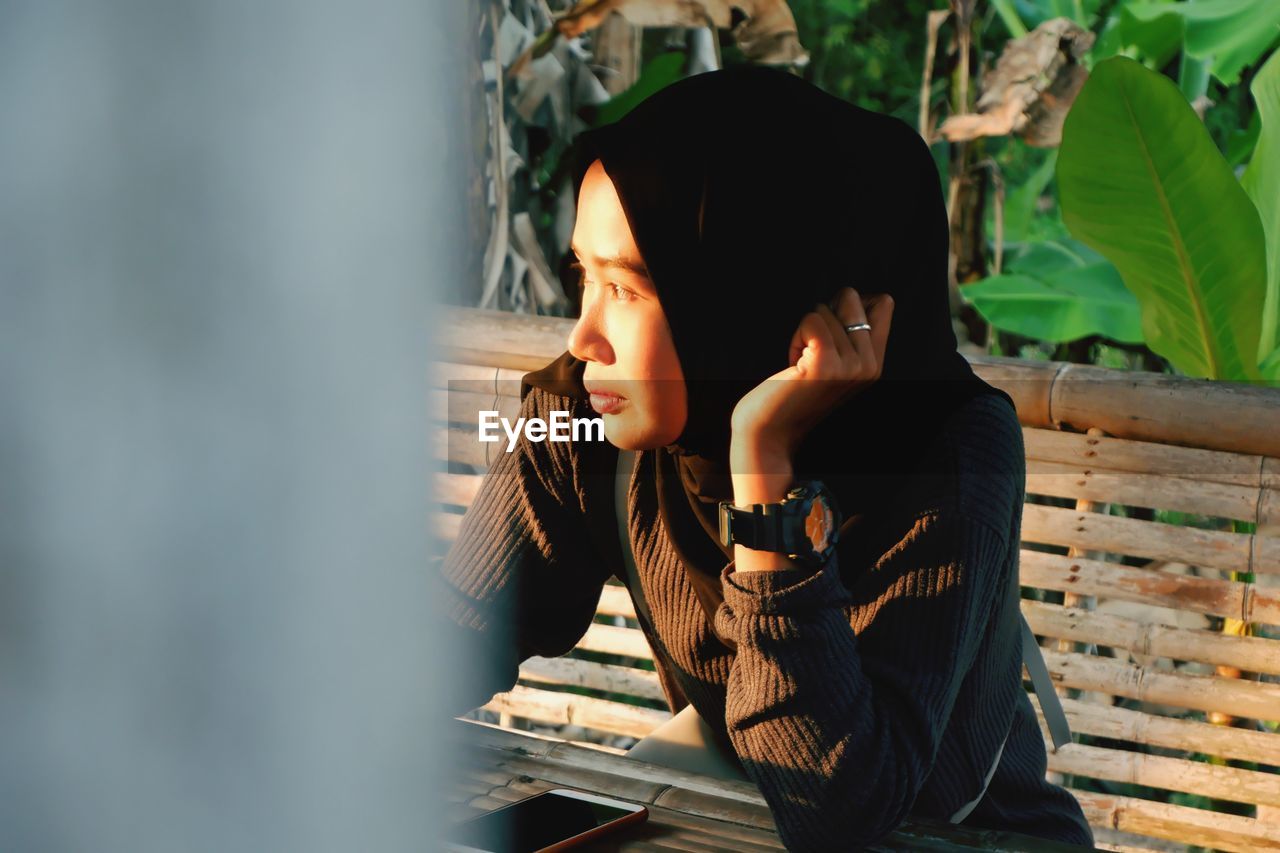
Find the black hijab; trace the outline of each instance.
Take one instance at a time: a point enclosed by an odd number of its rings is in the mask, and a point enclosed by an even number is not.
[[[685,78],[653,94],[616,123],[580,133],[573,145],[574,199],[589,165],[598,158],[612,180],[667,319],[686,382],[689,421],[676,441],[654,453],[659,511],[711,625],[722,597],[719,575],[734,553],[718,543],[717,503],[733,497],[729,467],[730,415],[737,401],[755,385],[787,366],[789,342],[803,315],[847,285],[863,294],[890,293],[896,301],[881,379],[831,412],[807,437],[794,459],[797,478],[820,478],[832,489],[846,519],[837,558],[844,571],[860,520],[889,498],[907,476],[921,477],[920,452],[952,412],[976,394],[1005,394],[977,378],[957,348],[948,301],[948,225],[938,175],[929,149],[913,128],[894,118],[855,107],[784,71],[747,65]],[[525,375],[523,383],[585,401],[584,363],[567,352],[542,369]]]

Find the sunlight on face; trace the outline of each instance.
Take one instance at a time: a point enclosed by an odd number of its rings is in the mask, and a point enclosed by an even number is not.
[[[666,318],[637,247],[613,183],[598,159],[590,166],[581,185],[572,245],[580,263],[583,286],[581,314],[570,334],[567,347],[574,356],[586,362],[583,382],[592,396],[592,407],[603,416],[607,440],[619,448],[636,450],[660,447],[673,442],[683,430],[688,412],[683,375]]]

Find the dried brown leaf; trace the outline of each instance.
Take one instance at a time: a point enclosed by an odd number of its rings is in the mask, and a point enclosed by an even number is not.
[[[795,19],[785,0],[581,0],[554,21],[554,32],[545,33],[513,63],[507,74],[520,77],[538,52],[548,49],[547,38],[556,34],[571,38],[598,27],[610,13],[617,12],[637,27],[680,27],[691,28],[712,27],[729,30],[748,61],[764,64],[804,65],[809,56],[800,43]],[[745,17],[733,26],[732,8],[738,8]]]
[[[983,82],[976,113],[955,115],[943,122],[938,132],[951,142],[1018,133],[1028,144],[1045,147],[1055,146],[1060,142],[1063,119],[1088,75],[1080,60],[1094,42],[1094,35],[1067,18],[1056,18],[1044,22],[1025,36],[1008,42],[995,68]]]

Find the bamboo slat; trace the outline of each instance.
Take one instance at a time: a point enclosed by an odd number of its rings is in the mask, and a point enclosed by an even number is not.
[[[1251,818],[1214,812],[1183,806],[1149,801],[1137,798],[1102,794],[1069,788],[1080,804],[1090,824],[1111,827],[1122,831],[1179,841],[1184,843],[1243,853],[1267,850],[1280,850],[1280,826],[1266,824]]]
[[[483,443],[479,441],[477,431],[473,429],[439,426],[432,430],[430,437],[432,444],[432,459],[475,465],[482,469],[487,468],[505,448],[506,442]]]
[[[450,381],[480,382],[494,381],[504,369],[475,363],[452,360],[437,360],[430,363],[428,371],[428,386],[434,388],[447,388]],[[515,371],[504,371],[511,374]]]
[[[505,750],[518,749],[522,755],[546,757],[566,743],[562,738],[532,732],[516,731],[479,721],[460,719],[461,728],[449,729],[447,735],[466,747],[468,755],[473,755],[479,763],[474,766],[487,768],[491,772],[500,772],[493,767],[485,750]]]
[[[663,838],[710,838],[722,849],[781,850],[783,846],[771,826],[760,828],[760,812],[768,813],[763,799],[751,784],[730,783],[640,761],[626,760],[572,743],[563,743],[561,748],[573,751],[546,760],[532,761],[489,753],[485,760],[502,764],[500,775],[511,777],[506,785],[494,786],[484,795],[504,803],[514,802],[547,789],[562,786],[598,790],[602,782],[612,792],[611,777],[623,776],[639,787],[631,793],[648,794],[652,799],[630,797],[650,808],[650,823],[677,830]],[[730,808],[719,807],[720,812],[749,813],[751,825],[706,817],[653,802],[671,788],[684,789],[699,796],[703,811],[709,811],[707,804],[723,799],[730,803]],[[751,788],[751,793],[745,797],[726,796],[726,788]]]
[[[1111,694],[1137,700],[1202,711],[1220,711],[1243,717],[1267,721],[1280,718],[1280,685],[1179,672],[1166,672],[1102,657],[1058,652],[1045,649],[1043,654],[1051,676],[1065,686]]]
[[[474,814],[491,811],[509,804],[508,801],[487,795],[483,795],[472,798],[464,804],[469,806],[471,813]],[[472,814],[465,815],[459,815],[459,819],[464,819]]]
[[[1062,704],[1070,725],[1074,732],[1144,745],[1211,755],[1280,767],[1280,734],[1241,728],[1219,726],[1203,722],[1166,717],[1120,707],[1099,705],[1074,699],[1062,699]],[[1032,694],[1031,703],[1039,710],[1038,699]]]
[[[650,805],[651,819],[664,825],[702,830],[721,840],[721,850],[786,850],[775,833],[744,826],[716,821],[687,814],[681,811]]]
[[[440,543],[451,543],[456,539],[461,526],[463,515],[454,513],[434,512],[430,517],[432,536]]]
[[[1067,608],[1091,612],[1097,609],[1097,596],[1075,590],[1064,593],[1062,605]],[[1075,511],[1082,513],[1108,513],[1109,504],[1079,497],[1076,501]],[[1059,640],[1058,647],[1059,652],[1078,652],[1093,653],[1093,647],[1087,644],[1077,644],[1066,638]],[[1067,556],[1098,560],[1105,560],[1105,553],[1072,547],[1068,549]],[[1091,427],[1086,437],[1091,439],[1102,437],[1102,432]],[[1069,695],[1069,689],[1060,687],[1057,692],[1061,695]]]
[[[449,389],[451,382],[462,383],[468,386],[474,385],[477,390],[489,383],[493,393],[503,396],[518,398],[520,383],[526,370],[497,367],[460,362],[438,361],[433,363],[429,376],[429,387],[440,389]]]
[[[504,786],[495,786],[488,795],[496,799],[500,799],[507,802],[517,802],[554,788],[557,786],[552,783],[536,779],[524,774],[512,778]],[[521,781],[527,779],[533,781]]]
[[[709,819],[648,802],[649,825],[663,828],[650,839],[660,845],[669,840],[689,840],[712,845],[715,850],[771,851],[785,849],[774,833],[734,823]],[[504,785],[490,787],[483,795],[506,802],[514,802],[564,784],[546,781],[528,773],[523,773],[514,777]],[[715,796],[720,792],[707,786],[705,778],[682,773],[683,778],[673,778],[669,768],[645,764],[658,770],[661,775],[655,779],[644,778],[667,785],[691,785],[708,789],[704,792]],[[607,765],[567,763],[571,766],[590,767],[615,774],[619,772],[616,759],[610,756]],[[757,795],[755,799],[763,806],[763,801]]]
[[[471,474],[457,474],[442,472],[437,472],[433,477],[433,490],[434,498],[437,503],[458,506],[469,507],[474,500],[483,480],[483,475]]]
[[[766,802],[757,786],[750,781],[710,778],[698,773],[632,758],[628,754],[624,772],[630,777],[660,783],[759,806],[765,806]],[[619,772],[618,763],[614,756],[576,743],[566,742],[555,746],[547,756],[547,760],[606,771]]]
[[[576,648],[588,651],[649,660],[653,660],[653,653],[642,631],[637,628],[621,627],[599,623],[592,623]]]
[[[1082,513],[1072,509],[1025,503],[1022,518],[1022,537],[1024,541],[1099,550],[1153,559],[1175,561],[1227,571],[1247,571],[1280,573],[1280,537],[1202,529],[1094,513]]]
[[[535,656],[528,659],[521,665],[519,674],[521,679],[556,685],[570,685],[650,700],[666,701],[657,673],[637,668],[562,657],[558,658],[547,658]]]
[[[693,815],[765,830],[773,830],[775,826],[772,816],[767,807],[674,786],[664,791],[654,800],[655,804]]]
[[[455,779],[450,786],[450,794],[455,802],[465,801],[480,796],[487,796],[496,786],[490,783]]]
[[[1280,624],[1280,593],[1271,588],[1256,587],[1242,582],[1186,576],[1163,571],[1125,566],[1120,564],[1025,550],[1020,551],[1020,581],[1023,585],[1062,591],[1072,590],[1104,597],[1262,623]]]
[[[1057,362],[1045,362],[995,357],[980,358],[968,357],[975,372],[985,381],[1008,393],[1013,400],[1020,420],[1025,425],[1044,428],[1055,427],[1051,418],[1050,403],[1051,393],[1057,377],[1064,365]]]
[[[668,712],[574,694],[537,690],[517,684],[511,691],[495,695],[491,701],[482,707],[486,710],[510,713],[515,716],[557,725],[576,725],[612,734],[642,738],[673,716]]]
[[[495,769],[485,764],[464,764],[459,767],[461,777],[477,786],[485,785],[486,793],[490,790],[507,785],[515,778],[513,774]]]
[[[1280,487],[1275,474],[1267,467],[1268,458],[1255,454],[1228,452],[1072,432],[1041,428],[1023,427],[1025,453],[1030,465],[1032,460],[1062,463],[1132,473],[1156,473],[1198,481],[1250,487]]]
[[[1261,496],[1258,487],[1231,485],[1160,475],[1108,470],[1082,464],[1027,459],[1026,491],[1031,494],[1057,496],[1102,503],[1113,503],[1250,521],[1255,521]]]
[[[513,425],[519,416],[521,402],[517,397],[495,396],[492,392],[484,393],[469,383],[464,389],[454,388],[449,390],[435,389],[428,393],[429,410],[435,419],[440,420],[442,413],[449,423],[463,426],[475,435],[478,431],[480,421],[479,414],[483,411],[498,411],[499,417],[508,419]],[[507,441],[500,425],[495,432]]]
[[[624,753],[625,763],[619,764],[616,753],[601,750],[597,745],[579,743],[520,731],[519,736],[546,738],[548,748],[535,747],[532,751],[520,746],[521,754],[537,756],[542,764],[561,764],[608,773],[623,773],[630,778],[666,786],[676,786],[724,798],[762,806],[767,805],[758,788],[751,782],[715,778],[684,770],[634,759]],[[504,731],[493,725],[467,722],[478,731],[486,749],[504,750],[512,748],[512,741],[500,737]],[[507,770],[489,770],[495,775],[507,779],[516,775]],[[478,756],[476,760],[484,760],[486,768],[493,757]]]
[[[1280,674],[1280,640],[1228,635],[1213,631],[1184,629],[1143,622],[1118,616],[1024,599],[1021,603],[1023,613],[1035,634],[1123,649],[1143,656],[1233,665],[1247,671]]]
[[[597,610],[598,614],[610,616],[621,616],[632,620],[636,620],[635,608],[629,592],[625,587],[619,584],[615,585],[607,584],[603,589]]]
[[[1274,805],[1280,804],[1280,775],[1257,771],[1216,765],[1179,758],[1145,754],[1138,752],[1073,743],[1062,746],[1047,756],[1050,770],[1075,776],[1141,785],[1165,790],[1196,794],[1239,803]],[[1049,738],[1048,729],[1041,716],[1042,733]]]
[[[1106,827],[1092,826],[1095,849],[1111,851],[1118,853],[1186,853],[1187,845],[1164,839],[1159,839],[1122,832]]]
[[[1280,419],[1280,396],[1274,389],[1239,383],[1194,379],[1163,374],[1119,370],[1072,364],[1061,369],[1053,385],[1049,414],[1055,426],[1063,425],[1082,431],[1094,426],[1111,435],[1172,444],[1280,457],[1280,433],[1274,426]]]
[[[518,753],[505,751],[499,754],[485,757],[492,765],[516,776],[526,776],[561,786],[591,791],[607,791],[609,795],[639,803],[652,803],[668,786],[662,783],[643,780],[624,775],[615,768],[611,770],[598,770],[560,762],[550,762],[526,756]],[[615,763],[624,763],[628,760],[620,755],[611,756]]]
[[[665,849],[689,849],[685,845],[710,845],[718,852],[727,849],[764,852],[784,849],[776,834],[734,824],[710,820],[648,803],[649,814],[645,836],[658,845],[676,845]],[[513,778],[499,789],[493,789],[493,797],[517,801],[555,787],[552,783],[523,774]],[[617,762],[610,757],[612,772],[618,773]],[[669,784],[680,784],[667,776],[660,780]],[[704,777],[688,776],[696,785]],[[672,768],[658,768],[668,771]]]
[[[544,366],[563,352],[574,321],[569,319],[472,308],[448,308],[439,327],[445,357],[453,361],[530,370]]]
[[[460,822],[478,816],[489,809],[471,805],[469,797],[461,801],[456,801],[452,798],[445,797],[449,807],[444,812],[444,823],[449,824]]]
[[[1257,515],[1257,525],[1260,532],[1267,532],[1273,536],[1280,535],[1280,459],[1268,457],[1263,460],[1264,472],[1263,478],[1266,484],[1261,493]]]

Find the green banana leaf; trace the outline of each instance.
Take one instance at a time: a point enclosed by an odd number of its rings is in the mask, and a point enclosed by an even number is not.
[[[596,127],[616,122],[626,115],[633,108],[651,95],[680,79],[683,75],[685,56],[681,53],[673,51],[658,55],[644,64],[637,79],[632,85],[609,100],[599,105],[598,109],[591,126]]]
[[[1251,156],[1256,147],[1261,129],[1260,115],[1255,109],[1246,127],[1228,131],[1225,155],[1228,163],[1233,169],[1245,163]]]
[[[961,293],[987,322],[1000,329],[1040,340],[1061,343],[1096,334],[1123,343],[1138,343],[1143,340],[1139,305],[1113,266],[1088,248],[1071,240],[1030,244],[1022,254],[1011,262],[1007,273],[962,286]]]
[[[1058,17],[1068,17],[1087,29],[1101,5],[1101,0],[1014,0],[1015,11],[1030,30],[1046,20]]]
[[[1259,215],[1185,98],[1170,80],[1127,57],[1113,57],[1097,64],[1066,118],[1058,160],[1057,179],[1063,218],[1071,234],[1110,259],[1141,306],[1143,333],[1148,346],[1185,374],[1216,379],[1256,379],[1261,312],[1266,290],[1265,252]]]
[[[1006,265],[1006,272],[1025,274],[1044,279],[1051,278],[1068,268],[1085,266],[1105,262],[1105,258],[1086,245],[1069,237],[1058,239],[1049,239],[1038,242],[1026,244]]]
[[[1138,20],[1149,21],[1168,15],[1180,16],[1186,24],[1185,50],[1192,57],[1211,60],[1212,73],[1226,85],[1237,83],[1241,70],[1258,60],[1276,41],[1280,33],[1280,3],[1275,0],[1199,0],[1185,3],[1141,2],[1129,3],[1123,9]]]
[[[1125,5],[1121,5],[1108,22],[1090,53],[1095,62],[1119,54],[1126,48],[1136,49],[1138,56],[1150,67],[1161,68],[1177,55],[1183,46],[1186,27],[1184,20],[1176,14],[1154,14],[1155,5],[1169,5],[1152,3],[1153,14],[1140,20],[1130,13]]]
[[[1017,243],[1027,238],[1030,225],[1036,214],[1037,203],[1046,190],[1054,175],[1056,164],[1056,149],[1049,149],[1044,162],[1033,171],[1022,184],[1008,191],[1003,209],[1003,236],[1006,243]],[[987,233],[994,235],[994,210],[992,209],[992,221],[987,228]]]
[[[1001,18],[1012,37],[1018,38],[1028,34],[1028,29],[1021,20],[1011,0],[992,0],[991,4]]]
[[[1251,159],[1241,179],[1242,185],[1256,206],[1263,225],[1267,258],[1267,280],[1258,354],[1265,375],[1280,380],[1280,372],[1273,373],[1280,365],[1280,286],[1280,51],[1276,51],[1252,80],[1251,89],[1261,123],[1261,130]]]

